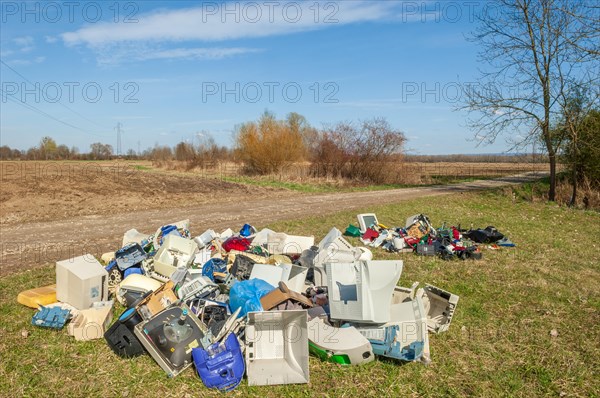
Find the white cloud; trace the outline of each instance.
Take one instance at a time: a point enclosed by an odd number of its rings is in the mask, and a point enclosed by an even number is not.
[[[123,43],[122,45],[116,46],[105,46],[96,49],[97,61],[100,65],[108,66],[131,62],[145,61],[150,60],[217,60],[247,53],[262,51],[257,49],[239,47],[227,48],[223,47],[193,48],[175,48],[169,49],[165,48],[161,45],[151,45],[143,43]]]
[[[50,44],[54,43],[58,41],[58,38],[54,36],[45,36],[45,41]]]
[[[242,2],[222,3],[211,3],[196,7],[173,10],[162,10],[140,15],[136,23],[111,23],[91,24],[75,31],[63,33],[61,36],[66,45],[86,44],[91,47],[101,46],[112,43],[148,41],[161,42],[167,41],[172,42],[191,40],[207,42],[248,38],[254,38],[293,33],[319,29],[360,22],[382,20],[389,16],[392,9],[398,6],[398,2],[348,1],[350,2],[320,3],[318,15],[312,2],[273,2],[272,7],[257,1],[258,8]]]
[[[147,52],[137,55],[137,60],[166,59],[219,59],[247,53],[261,51],[257,49],[245,48],[174,48],[176,49],[161,50],[153,52]]]
[[[261,51],[253,48],[233,46],[224,46],[216,48],[189,45],[190,42],[212,43],[234,40],[260,38],[330,28],[343,25],[392,19],[396,17],[400,1],[383,1],[358,0],[339,2],[320,2],[316,8],[315,2],[286,1],[282,2],[248,2],[235,1],[223,3],[212,2],[182,9],[158,9],[135,17],[137,21],[115,23],[109,22],[88,24],[76,30],[58,35],[66,46],[86,46],[96,54],[98,65],[116,65],[125,62],[164,59],[193,59],[212,60]],[[177,48],[171,48],[173,43],[189,42],[184,45],[176,45]]]
[[[39,56],[32,59],[15,59],[10,61],[10,64],[13,65],[21,66],[25,66],[33,64],[39,64],[45,61],[46,58],[43,56]]]
[[[23,37],[18,37],[13,39],[13,41],[17,46],[24,47],[29,47],[33,45],[34,41],[33,37],[31,36],[21,36]]]

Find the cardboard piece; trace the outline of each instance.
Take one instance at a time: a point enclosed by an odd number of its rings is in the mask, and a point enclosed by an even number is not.
[[[291,300],[299,304],[305,308],[311,308],[313,305],[312,301],[299,293],[292,291],[288,288],[284,282],[279,282],[278,287],[264,296],[260,300],[261,306],[267,311],[272,309],[276,307],[286,301]]]
[[[102,338],[109,325],[112,320],[112,300],[110,305],[101,307],[82,310],[75,316],[67,326],[67,331],[69,335],[74,336],[77,341],[84,341]]]
[[[139,303],[136,307],[137,311],[141,315],[143,319],[150,319],[163,310],[178,302],[179,300],[174,291],[174,284],[171,280],[167,282],[141,301]]]

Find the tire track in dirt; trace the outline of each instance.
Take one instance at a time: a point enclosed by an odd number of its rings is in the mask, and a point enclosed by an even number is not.
[[[153,233],[158,226],[188,218],[191,222],[192,234],[197,235],[209,227],[217,230],[229,227],[239,227],[246,222],[260,226],[276,221],[323,215],[340,211],[363,208],[373,205],[388,204],[410,199],[490,189],[537,180],[544,176],[538,173],[527,173],[519,175],[491,180],[484,180],[450,185],[361,192],[320,194],[314,195],[299,194],[295,196],[271,199],[267,198],[235,202],[215,202],[200,206],[137,211],[129,213],[102,216],[96,215],[42,222],[35,222],[13,225],[3,225],[0,229],[0,277],[86,253],[98,255],[119,247],[125,231],[133,227],[144,232]]]

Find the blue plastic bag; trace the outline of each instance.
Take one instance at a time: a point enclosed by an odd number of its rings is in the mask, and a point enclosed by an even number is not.
[[[214,272],[226,272],[227,268],[227,261],[220,259],[216,258],[212,258],[203,265],[202,270],[202,275],[207,277],[213,282],[215,282],[214,276]]]
[[[264,311],[260,302],[260,298],[274,290],[273,286],[261,279],[251,279],[235,283],[230,290],[230,298],[229,305],[232,313],[241,307],[241,310],[238,317],[246,316],[247,312],[258,311]]]
[[[240,231],[240,235],[244,237],[247,237],[251,235],[256,230],[249,224],[244,224]]]

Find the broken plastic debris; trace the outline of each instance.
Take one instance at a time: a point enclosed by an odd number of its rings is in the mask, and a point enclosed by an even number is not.
[[[309,362],[307,320],[307,312],[303,310],[252,312],[248,313],[248,321],[245,332],[246,344],[246,358],[248,386],[305,383],[309,383]]]
[[[338,328],[328,325],[319,317],[315,317],[308,322],[309,336],[309,349],[312,354],[318,357],[322,360],[345,365],[358,365],[370,362],[374,360],[374,355],[369,341],[354,327],[348,327]]]
[[[352,263],[327,263],[326,268],[330,310],[332,319],[352,321],[367,323],[384,323],[389,321],[390,298],[399,279],[402,271],[403,261],[357,261]]]

